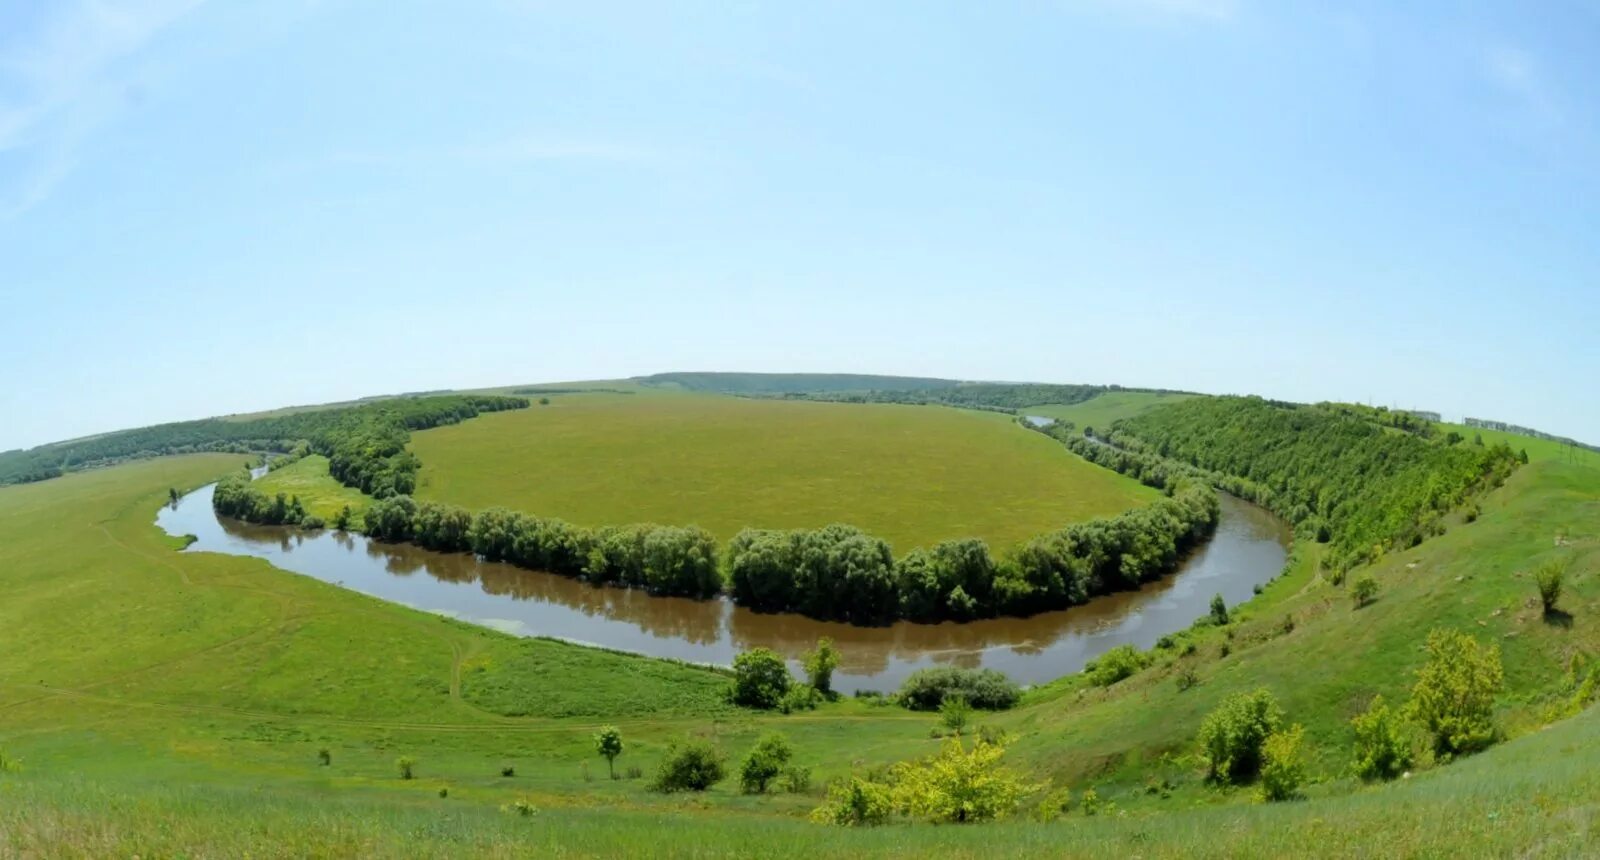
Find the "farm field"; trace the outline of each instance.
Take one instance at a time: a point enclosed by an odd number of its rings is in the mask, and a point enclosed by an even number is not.
[[[499,505],[589,526],[637,522],[703,526],[724,541],[746,527],[789,528],[847,522],[888,540],[898,552],[952,538],[981,537],[998,549],[1077,521],[1115,514],[1158,498],[1156,491],[1083,461],[1052,440],[1020,428],[1006,415],[947,408],[744,399],[711,395],[647,392],[634,395],[568,394],[551,396],[549,405],[494,415],[413,435],[411,450],[423,461],[416,495],[477,509]]]
[[[0,748],[22,771],[0,774],[0,852],[99,855],[203,853],[449,855],[464,848],[496,855],[561,846],[576,856],[723,853],[828,856],[946,851],[959,855],[1022,856],[1049,850],[1138,849],[1147,856],[1269,854],[1287,838],[1338,856],[1383,839],[1402,853],[1575,853],[1595,824],[1595,712],[1542,729],[1566,695],[1565,656],[1598,651],[1600,470],[1537,461],[1487,500],[1481,519],[1374,566],[1381,597],[1357,611],[1341,589],[1318,579],[1313,553],[1237,612],[1233,627],[1196,632],[1194,655],[1160,657],[1153,667],[1110,689],[1089,688],[1076,675],[1028,693],[1020,708],[981,719],[1015,737],[1007,758],[1037,783],[1095,791],[1127,814],[972,828],[898,826],[856,833],[803,822],[827,778],[933,752],[936,716],[849,700],[790,716],[735,710],[722,701],[718,672],[539,640],[522,640],[364,597],[244,558],[180,552],[151,522],[169,487],[193,488],[238,465],[233,454],[152,459],[0,491],[0,652],[29,658],[0,662]],[[1472,630],[1503,648],[1508,683],[1498,717],[1512,739],[1489,752],[1388,787],[1364,788],[1348,775],[1348,718],[1376,691],[1402,701],[1426,630],[1437,624]],[[1264,807],[1205,786],[1194,760],[1198,720],[1226,694],[1262,686],[1272,690],[1311,743],[1311,802]],[[693,800],[647,792],[643,779],[607,780],[588,738],[600,723],[617,723],[630,743],[618,766],[652,771],[669,743],[690,733],[710,738],[735,757],[767,729],[787,733],[818,787],[802,795],[741,796],[732,780]],[[1566,533],[1578,560],[1562,603],[1571,625],[1548,624],[1530,606],[1525,567],[1551,552],[1550,534]],[[498,810],[519,797],[539,809],[531,821]],[[416,757],[418,779],[398,779],[396,757]],[[1180,692],[1173,679],[1184,667],[1196,671],[1198,685]],[[1150,780],[1167,781],[1171,798],[1145,792]]]
[[[1115,421],[1133,416],[1165,404],[1178,402],[1197,396],[1191,394],[1123,391],[1110,391],[1077,404],[1044,404],[1029,406],[1021,410],[1024,414],[1041,416],[1074,423],[1080,428],[1090,427],[1105,428]]]

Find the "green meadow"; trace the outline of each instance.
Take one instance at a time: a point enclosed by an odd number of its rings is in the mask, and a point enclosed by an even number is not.
[[[1090,427],[1106,428],[1116,421],[1134,416],[1162,405],[1178,402],[1197,396],[1192,394],[1130,391],[1110,391],[1076,404],[1044,404],[1029,406],[1021,410],[1024,414],[1041,416],[1074,423],[1080,428]]]
[[[641,390],[639,394],[556,394],[548,403],[414,434],[411,449],[423,462],[416,495],[478,509],[499,505],[588,526],[640,522],[702,526],[724,541],[745,527],[794,528],[846,522],[884,538],[899,552],[958,537],[981,537],[998,549],[1077,521],[1115,514],[1158,498],[1156,491],[1084,461],[1043,436],[1021,429],[1007,415],[942,407],[745,399],[723,396]]]
[[[270,472],[258,480],[257,485],[268,497],[281,492],[290,497],[298,497],[307,512],[331,523],[344,507],[349,507],[353,516],[359,517],[371,499],[357,489],[342,485],[329,476],[327,457],[316,454],[310,454],[288,465]]]

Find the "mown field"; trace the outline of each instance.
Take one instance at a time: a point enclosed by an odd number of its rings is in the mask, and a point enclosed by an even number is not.
[[[576,856],[843,856],[856,853],[1033,856],[1043,852],[1160,856],[1370,856],[1374,854],[1570,856],[1593,848],[1599,722],[1592,713],[1554,724],[1568,695],[1565,664],[1572,653],[1600,654],[1600,470],[1537,459],[1487,500],[1481,519],[1378,564],[1379,600],[1358,611],[1345,590],[1317,578],[1314,553],[1241,610],[1238,624],[1197,634],[1195,655],[1172,656],[1110,689],[1088,689],[1079,675],[1031,692],[1017,710],[980,719],[1015,736],[1008,758],[1038,783],[1099,792],[1118,813],[966,828],[898,825],[860,833],[804,822],[829,777],[933,752],[936,717],[849,700],[797,715],[755,714],[725,704],[717,672],[538,640],[520,640],[361,596],[244,558],[180,552],[151,522],[169,487],[193,488],[238,465],[233,454],[158,459],[0,490],[0,690],[0,749],[23,770],[0,775],[0,854],[87,856],[511,855],[560,850]],[[1443,625],[1471,631],[1503,648],[1507,680],[1498,716],[1513,739],[1489,752],[1386,787],[1365,788],[1349,776],[1349,718],[1376,692],[1401,702],[1428,628]],[[1259,807],[1246,791],[1220,792],[1203,784],[1193,736],[1200,720],[1226,693],[1267,686],[1308,733],[1314,779],[1307,802]],[[619,724],[629,745],[618,765],[652,771],[668,743],[691,733],[711,737],[735,757],[769,728],[787,733],[818,784],[806,795],[740,796],[732,780],[699,797],[654,795],[640,779],[608,780],[588,736],[606,722]],[[1557,550],[1576,556],[1557,624],[1541,616],[1525,570]],[[418,759],[418,779],[400,781],[393,763],[402,754]],[[529,819],[498,811],[520,797],[540,810]],[[1200,685],[1180,693],[1174,676],[1193,667]]]
[[[1076,404],[1044,404],[1029,406],[1021,410],[1024,414],[1041,416],[1074,423],[1080,428],[1090,427],[1105,428],[1118,420],[1136,415],[1165,404],[1179,402],[1198,395],[1175,393],[1111,391]]]
[[[1155,491],[1083,461],[1051,440],[1016,427],[1009,416],[949,408],[764,400],[665,392],[634,394],[565,394],[552,396],[550,404],[417,433],[410,447],[423,462],[417,497],[451,502],[475,509],[499,505],[590,526],[637,522],[700,525],[725,541],[744,527],[797,528],[845,522],[887,539],[899,552],[957,537],[982,537],[997,549],[1076,521],[1115,514],[1157,498]]]

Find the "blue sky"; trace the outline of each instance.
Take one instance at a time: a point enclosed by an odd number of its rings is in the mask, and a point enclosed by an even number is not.
[[[621,376],[669,370],[850,371],[1133,385],[1369,402],[1496,418],[1600,442],[1600,103],[1600,4],[1068,0],[1012,3],[198,2],[0,3],[0,449],[153,422],[398,391]]]

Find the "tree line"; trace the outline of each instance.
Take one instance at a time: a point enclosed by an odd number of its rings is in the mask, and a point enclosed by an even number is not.
[[[212,418],[115,432],[89,438],[0,453],[0,485],[46,480],[73,471],[154,456],[202,452],[288,452],[304,441],[315,453],[327,455],[336,479],[375,495],[412,491],[417,464],[403,451],[411,431],[455,423],[485,412],[528,407],[527,398],[486,395],[443,395],[399,398],[243,420]]]
[[[1444,515],[1503,482],[1521,461],[1508,446],[1460,445],[1420,432],[1407,432],[1406,422],[1372,418],[1362,409],[1339,404],[1295,405],[1248,397],[1211,397],[1180,401],[1119,422],[1104,437],[1124,454],[1099,453],[1101,464],[1119,463],[1143,471],[1159,460],[1178,461],[1167,469],[1192,467],[1219,487],[1267,507],[1294,524],[1296,531],[1330,544],[1327,565],[1342,571],[1372,560],[1387,550],[1407,548],[1444,531]],[[1094,442],[1079,442],[1073,449],[1093,459]]]

